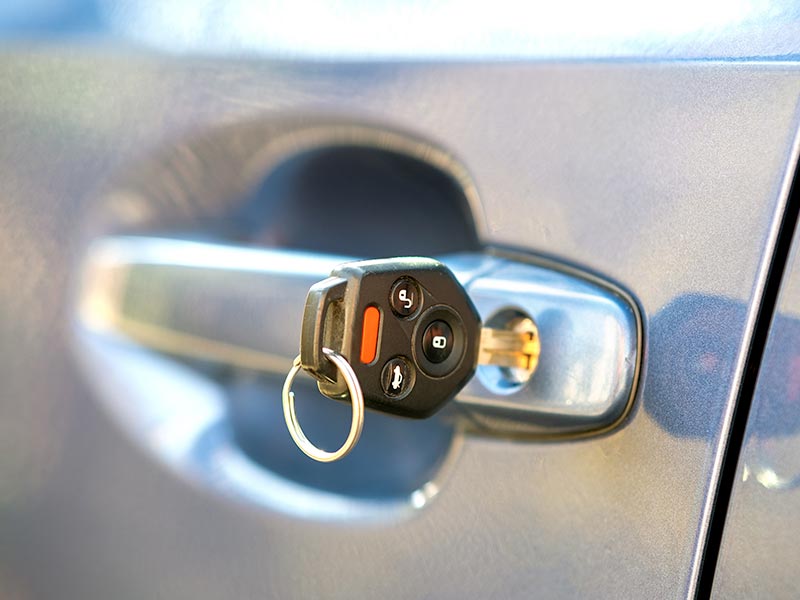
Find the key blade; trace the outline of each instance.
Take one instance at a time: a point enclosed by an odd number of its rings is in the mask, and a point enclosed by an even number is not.
[[[501,329],[484,327],[481,331],[480,348],[478,360],[479,364],[521,369],[531,372],[535,371],[538,364],[541,346],[537,327],[531,318],[520,318],[511,322],[508,329]]]

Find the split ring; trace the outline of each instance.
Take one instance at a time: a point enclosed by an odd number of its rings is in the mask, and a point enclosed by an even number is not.
[[[331,452],[320,449],[307,439],[299,423],[295,410],[295,397],[291,389],[295,377],[302,368],[299,354],[295,359],[285,381],[282,392],[283,407],[284,415],[290,435],[300,449],[309,457],[320,462],[333,462],[344,457],[354,448],[360,437],[364,422],[364,397],[357,377],[351,366],[345,357],[328,348],[322,348],[323,353],[337,368],[343,377],[348,389],[352,406],[352,417],[350,430],[346,440],[338,450]]]

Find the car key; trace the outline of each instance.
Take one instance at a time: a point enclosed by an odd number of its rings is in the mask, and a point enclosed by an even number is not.
[[[482,329],[479,315],[463,287],[445,265],[431,258],[412,257],[361,261],[343,264],[334,269],[330,277],[312,286],[306,300],[302,326],[300,351],[284,387],[284,410],[290,433],[304,452],[316,460],[331,461],[343,457],[357,442],[363,422],[363,407],[412,418],[427,418],[459,392],[472,377],[479,363],[534,371],[538,360],[539,347],[538,333],[533,323],[523,331]],[[301,368],[316,378],[319,390],[328,397],[343,400],[349,396],[353,407],[353,421],[348,439],[338,451],[331,453],[319,450],[305,438],[295,416],[291,381]]]

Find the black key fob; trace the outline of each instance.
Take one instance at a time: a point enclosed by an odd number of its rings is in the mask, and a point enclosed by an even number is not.
[[[330,398],[344,399],[348,391],[333,364],[323,355],[322,348],[329,348],[345,357],[353,368],[364,394],[365,405],[370,408],[402,416],[421,418],[429,416],[460,391],[474,373],[478,359],[481,324],[477,311],[460,283],[445,265],[431,258],[408,257],[354,262],[338,266],[327,279],[314,285],[307,296],[303,320],[300,353],[301,365],[317,379],[320,391]]]

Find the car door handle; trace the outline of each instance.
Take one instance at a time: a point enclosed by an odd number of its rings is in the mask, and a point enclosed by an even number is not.
[[[259,371],[281,377],[287,372],[297,351],[304,299],[310,285],[326,277],[334,266],[354,258],[289,250],[242,247],[163,238],[113,237],[96,242],[86,257],[77,313],[79,326],[92,333],[125,339],[165,354]],[[635,306],[620,290],[555,269],[494,254],[469,253],[441,257],[468,291],[485,322],[491,323],[504,315],[523,314],[537,321],[544,349],[541,370],[529,385],[517,385],[507,369],[480,366],[478,375],[455,400],[481,430],[548,435],[581,434],[609,427],[622,418],[630,404],[638,371],[641,324]]]
[[[527,255],[496,251],[439,256],[463,284],[485,324],[496,327],[521,315],[534,319],[538,327],[543,352],[534,378],[516,380],[513,369],[483,365],[440,418],[414,421],[374,414],[355,453],[322,473],[299,459],[280,418],[279,384],[265,386],[267,397],[259,397],[263,414],[247,417],[245,427],[258,439],[265,439],[267,454],[253,463],[239,431],[242,416],[230,407],[225,388],[215,383],[218,369],[236,368],[281,383],[297,353],[304,302],[308,288],[350,257],[142,236],[118,236],[98,240],[89,247],[82,265],[74,309],[74,339],[77,356],[98,396],[136,440],[180,473],[221,491],[306,517],[359,519],[417,509],[438,489],[429,479],[445,459],[452,435],[451,423],[463,434],[501,436],[531,441],[592,435],[612,428],[624,419],[634,398],[641,359],[642,323],[634,301],[619,288],[584,273]],[[391,502],[362,501],[353,468],[374,483],[374,494],[396,498]],[[314,409],[320,423],[338,416],[339,404],[320,398]],[[356,487],[343,496],[330,493],[345,481]]]

